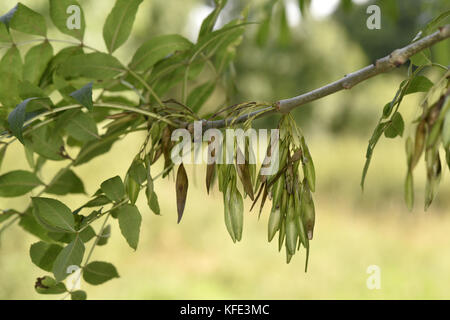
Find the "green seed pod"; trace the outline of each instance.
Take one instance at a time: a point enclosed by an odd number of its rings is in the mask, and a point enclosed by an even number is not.
[[[280,146],[281,154],[280,162],[279,167],[282,168],[285,166],[287,159],[289,148],[286,142],[284,141],[283,141]]]
[[[235,236],[237,241],[241,241],[242,237],[243,229],[243,213],[244,209],[243,204],[243,200],[242,196],[237,189],[235,184],[231,195],[230,210],[232,224]]]
[[[302,141],[303,161],[303,171],[307,181],[308,181],[309,187],[312,192],[316,191],[315,190],[315,170],[312,158],[309,151],[304,138],[302,136],[301,143]]]
[[[231,237],[233,242],[236,242],[236,237],[235,235],[231,217],[230,208],[232,185],[230,182],[227,187],[226,191],[224,194],[224,213],[225,223],[227,230]]]
[[[279,232],[278,247],[278,248],[280,252],[283,245],[285,236],[285,218],[282,213],[281,215],[280,226]]]
[[[131,203],[134,204],[136,203],[140,190],[140,185],[132,178],[127,174],[124,181],[126,192]]]
[[[272,188],[272,201],[274,205],[280,205],[281,200],[283,191],[284,189],[284,175],[281,175],[275,183]]]
[[[291,255],[294,255],[296,250],[298,234],[296,225],[295,220],[295,211],[293,198],[292,194],[289,198],[287,216],[285,220],[286,244],[288,251]]]
[[[268,228],[268,241],[271,242],[276,233],[280,228],[281,213],[279,207],[273,206],[269,217]]]
[[[286,189],[283,189],[281,200],[281,202],[280,206],[281,212],[283,216],[285,215],[287,211],[288,201],[288,195]]]
[[[315,210],[314,205],[308,185],[304,183],[303,186],[301,201],[301,216],[308,240],[312,240],[313,236],[313,232],[315,223]]]
[[[411,211],[413,207],[414,203],[414,194],[413,179],[413,175],[411,170],[408,170],[408,172],[405,181],[405,201],[409,210]]]
[[[409,169],[411,166],[413,156],[414,146],[412,139],[411,138],[411,137],[408,137],[406,140],[405,145],[405,149],[407,158],[407,162]]]
[[[437,144],[437,142],[440,137],[441,132],[442,122],[441,120],[437,120],[433,125],[428,135],[426,140],[426,144],[427,148],[430,148]]]
[[[293,254],[290,254],[287,245],[286,248],[286,263],[289,264],[293,256]]]
[[[426,135],[427,131],[427,125],[425,121],[421,121],[418,125],[416,129],[415,140],[414,151],[411,163],[411,169],[413,169],[417,164],[422,154],[425,144]]]

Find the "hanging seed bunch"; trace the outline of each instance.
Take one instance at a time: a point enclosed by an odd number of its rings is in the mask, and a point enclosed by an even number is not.
[[[445,76],[437,83],[431,91],[439,91],[438,98],[434,103],[430,103],[431,98],[431,94],[428,95],[422,104],[423,108],[423,113],[417,121],[418,123],[415,132],[415,138],[408,137],[406,141],[406,149],[408,169],[405,184],[405,201],[410,210],[413,208],[414,202],[413,171],[424,153],[427,180],[425,188],[425,210],[429,207],[436,195],[441,178],[442,170],[442,164],[440,154],[441,145],[444,150],[447,165],[450,169],[450,91],[449,84],[450,74],[448,71]]]
[[[272,199],[272,205],[268,225],[268,242],[272,241],[278,231],[278,247],[280,252],[285,245],[287,263],[289,263],[294,254],[303,246],[306,250],[305,272],[307,269],[310,245],[308,241],[312,240],[315,222],[315,209],[312,194],[315,190],[315,171],[313,161],[304,137],[292,117],[288,115],[282,118],[279,125],[280,133],[279,141],[270,141],[267,153],[269,156],[271,144],[279,143],[279,171],[271,176],[258,175],[259,190],[252,209],[262,194],[260,209],[260,214],[268,197]]]

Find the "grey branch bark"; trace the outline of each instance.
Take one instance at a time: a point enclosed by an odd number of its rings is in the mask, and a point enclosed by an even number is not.
[[[346,75],[341,79],[314,90],[292,98],[281,100],[275,103],[273,107],[266,108],[241,116],[233,121],[235,123],[241,123],[252,117],[257,117],[274,113],[280,113],[285,114],[300,106],[319,99],[344,89],[350,89],[359,83],[380,74],[388,72],[405,63],[415,54],[433,45],[450,37],[450,24],[447,24],[435,32],[425,37],[402,48],[395,50],[388,56],[378,59],[375,63],[354,72]],[[220,120],[208,121],[203,120],[203,129],[206,130],[210,128],[221,128],[225,127],[231,123],[234,119],[224,119]]]

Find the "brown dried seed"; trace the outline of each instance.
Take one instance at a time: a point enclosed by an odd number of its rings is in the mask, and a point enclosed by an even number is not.
[[[240,156],[242,160],[244,157],[242,153],[238,147],[236,150],[237,151],[236,158],[236,167],[238,175],[243,185],[244,189],[244,190],[249,196],[252,201],[254,200],[254,196],[253,187],[247,160],[243,164],[239,164],[237,158],[238,160]]]
[[[184,210],[186,202],[188,187],[188,178],[184,167],[182,163],[178,169],[176,181],[176,191],[177,203],[178,219],[178,223],[180,223]]]

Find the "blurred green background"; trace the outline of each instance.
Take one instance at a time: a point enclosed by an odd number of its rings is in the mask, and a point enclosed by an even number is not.
[[[250,201],[245,201],[245,223],[242,243],[233,244],[224,226],[222,197],[216,188],[208,197],[204,185],[205,167],[189,167],[190,187],[184,218],[180,225],[176,224],[175,190],[173,177],[155,182],[163,216],[156,216],[151,213],[142,194],[137,203],[143,215],[140,243],[137,252],[132,251],[121,236],[116,221],[112,222],[112,238],[107,246],[95,248],[93,259],[115,263],[121,277],[98,287],[82,284],[90,299],[425,299],[450,297],[450,243],[449,184],[448,169],[444,170],[440,191],[428,212],[423,212],[424,164],[420,164],[415,176],[416,199],[414,212],[408,212],[403,202],[403,181],[406,171],[403,139],[390,140],[382,138],[376,149],[363,194],[359,185],[368,140],[386,102],[391,100],[407,69],[403,67],[390,74],[382,75],[345,92],[340,92],[293,112],[308,140],[317,171],[316,210],[316,225],[308,273],[304,273],[304,251],[296,255],[290,264],[286,265],[284,252],[278,253],[275,243],[266,243],[268,210],[264,211],[259,222],[255,213],[249,213]],[[258,26],[249,26],[235,64],[235,90],[232,101],[274,100],[293,96],[337,79],[408,43],[429,19],[448,8],[444,1],[379,1],[382,11],[382,30],[367,30],[366,25],[368,1],[353,1],[313,1],[309,13],[303,17],[299,14],[297,1],[286,0],[284,4],[290,28],[288,33],[280,31],[281,5],[274,6],[270,38],[263,46],[257,42]],[[118,52],[118,57],[127,64],[139,43],[156,34],[180,33],[194,41],[202,20],[211,10],[211,1],[189,0],[145,0],[138,13],[132,38]],[[31,263],[28,253],[30,245],[38,240],[14,226],[2,234],[0,250],[0,299],[42,299],[55,297],[35,294],[33,287],[35,279],[45,274]],[[102,181],[117,174],[123,176],[145,137],[137,132],[114,145],[110,153],[74,170],[85,179],[85,187],[91,195]],[[103,50],[102,25],[115,1],[81,1],[87,20],[87,43]],[[264,5],[268,1],[244,1],[230,0],[219,22],[224,23],[250,3],[250,20],[259,21],[265,17]],[[420,114],[417,106],[422,97],[417,94],[406,97],[401,108],[406,121],[405,136],[412,134],[411,121]],[[27,167],[23,149],[17,144],[8,150],[1,173]],[[366,285],[367,269],[371,264],[381,267],[381,290],[369,290]],[[434,57],[445,66],[449,64],[449,40],[433,50]],[[28,203],[28,197],[13,199],[1,199],[0,208],[24,209]],[[21,0],[24,4],[48,16],[47,0]],[[71,196],[59,198],[73,209],[83,203],[84,196]],[[223,101],[224,92],[221,88],[207,103],[212,109]],[[15,5],[15,0],[1,0],[0,11],[2,15]],[[258,120],[256,126],[269,128],[275,125],[274,117]],[[58,169],[57,165],[47,165],[44,169],[43,180]],[[49,38],[67,39],[52,29]],[[434,81],[438,74],[426,74]]]

